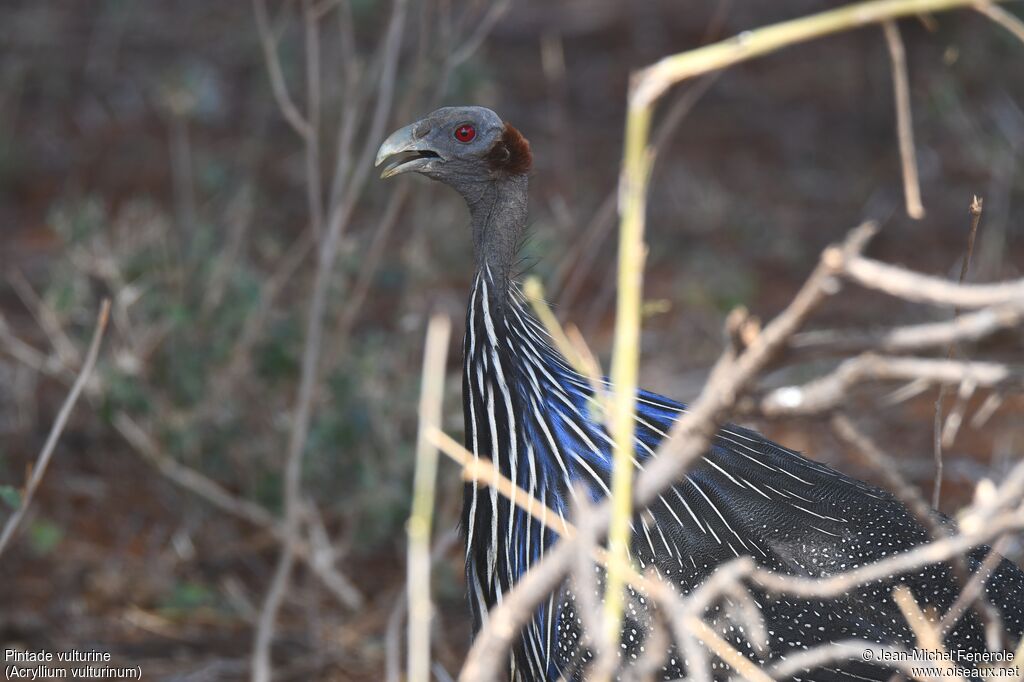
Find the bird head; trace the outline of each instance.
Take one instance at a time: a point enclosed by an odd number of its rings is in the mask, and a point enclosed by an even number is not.
[[[491,109],[475,106],[441,108],[420,120],[394,132],[384,141],[377,153],[375,166],[386,164],[380,177],[387,178],[407,172],[415,172],[446,183],[465,194],[469,187],[478,183],[528,173],[532,160],[529,143],[515,128],[504,122]]]

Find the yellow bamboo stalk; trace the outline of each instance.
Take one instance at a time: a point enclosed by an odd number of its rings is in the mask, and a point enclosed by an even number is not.
[[[605,422],[607,417],[606,392],[603,385],[600,365],[575,327],[563,328],[545,301],[543,286],[537,276],[529,276],[523,284],[523,293],[527,298],[536,316],[551,336],[556,348],[576,371],[587,379],[593,395],[588,405],[593,419]]]
[[[636,86],[631,95],[631,104],[648,107],[673,84],[706,73],[717,70],[800,43],[832,34],[903,17],[944,11],[959,8],[985,6],[991,2],[975,0],[872,0],[857,3],[742,33],[734,37],[717,43],[664,58],[639,72]]]
[[[619,197],[621,218],[620,229],[616,323],[611,377],[614,388],[612,402],[611,427],[614,450],[612,481],[612,517],[609,529],[608,550],[612,558],[607,575],[604,606],[604,645],[618,649],[624,601],[625,576],[621,567],[628,564],[628,553],[631,536],[634,438],[635,432],[635,398],[638,372],[643,270],[646,253],[644,234],[647,183],[651,164],[651,157],[648,142],[651,114],[650,107],[630,104],[627,116],[626,143]]]
[[[451,323],[447,317],[438,315],[431,318],[428,326],[423,363],[412,509],[407,527],[408,547],[407,587],[409,612],[408,633],[408,681],[413,682],[430,682],[430,621],[432,608],[430,594],[430,544],[435,496],[438,455],[437,448],[428,435],[439,428],[442,411],[444,374]]]
[[[578,351],[545,301],[543,285],[536,276],[528,276],[523,284],[523,292],[531,305],[535,315],[549,333],[556,348],[576,371],[585,376],[594,377],[592,367],[588,366],[586,358]]]
[[[909,16],[967,7],[988,6],[990,0],[870,0],[742,33],[728,40],[664,58],[636,74],[631,88],[627,113],[625,146],[619,192],[620,229],[615,340],[611,376],[614,388],[611,419],[614,456],[612,483],[612,517],[608,540],[609,560],[604,611],[604,645],[618,647],[624,602],[624,591],[632,512],[633,454],[635,403],[638,368],[643,269],[645,256],[644,230],[647,186],[650,168],[649,132],[653,106],[669,87],[686,79],[714,71],[800,43],[840,32]]]

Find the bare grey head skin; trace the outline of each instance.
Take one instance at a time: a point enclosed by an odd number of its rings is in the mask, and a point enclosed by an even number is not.
[[[375,166],[385,165],[381,177],[386,178],[409,172],[415,172],[451,186],[463,196],[470,211],[475,255],[478,268],[492,279],[494,286],[489,288],[499,305],[503,302],[511,270],[527,219],[528,174],[532,160],[529,144],[517,130],[503,121],[491,109],[475,106],[440,108],[420,120],[394,132],[385,140],[378,151]]]

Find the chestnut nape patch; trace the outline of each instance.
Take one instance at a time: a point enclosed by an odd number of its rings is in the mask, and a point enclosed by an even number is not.
[[[507,123],[505,123],[501,139],[493,145],[488,156],[488,160],[492,168],[511,174],[526,174],[532,166],[532,154],[528,140],[514,127]]]

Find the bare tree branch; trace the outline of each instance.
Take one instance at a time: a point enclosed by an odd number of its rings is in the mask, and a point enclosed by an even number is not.
[[[311,136],[309,123],[296,106],[288,91],[273,31],[271,27],[266,4],[266,0],[253,0],[254,13],[274,97],[285,119],[302,139],[307,139]]]
[[[974,312],[945,321],[918,324],[874,331],[851,329],[811,331],[794,335],[789,344],[790,349],[804,357],[828,353],[833,354],[846,354],[868,350],[879,352],[894,352],[917,351],[956,343],[976,341],[1001,330],[1018,326],[1024,318],[1024,302],[1013,302],[1008,304],[982,308]]]
[[[110,303],[109,299],[104,299],[101,304],[91,342],[77,377],[62,405],[31,471],[18,507],[7,520],[0,534],[0,557],[14,535],[44,477],[55,448],[71,414],[94,369],[109,319]]]
[[[843,361],[830,373],[800,386],[786,386],[772,390],[760,399],[745,400],[740,406],[740,412],[762,415],[773,418],[821,413],[833,409],[841,404],[852,387],[868,380],[895,380],[904,381],[921,380],[931,384],[957,384],[970,380],[978,385],[992,388],[1003,387],[1024,388],[1024,368],[989,362],[968,362],[927,358],[882,356],[871,353],[865,353]]]
[[[897,132],[907,213],[912,219],[922,219],[926,213],[921,202],[920,186],[914,139],[907,69],[904,45],[895,20],[881,22],[890,58],[897,122]]]
[[[1024,279],[1011,280],[996,284],[958,284],[945,279],[912,272],[899,267],[862,257],[850,259],[843,268],[843,276],[866,288],[876,290],[907,301],[934,305],[976,309],[989,306],[1019,304],[1024,298]]]

